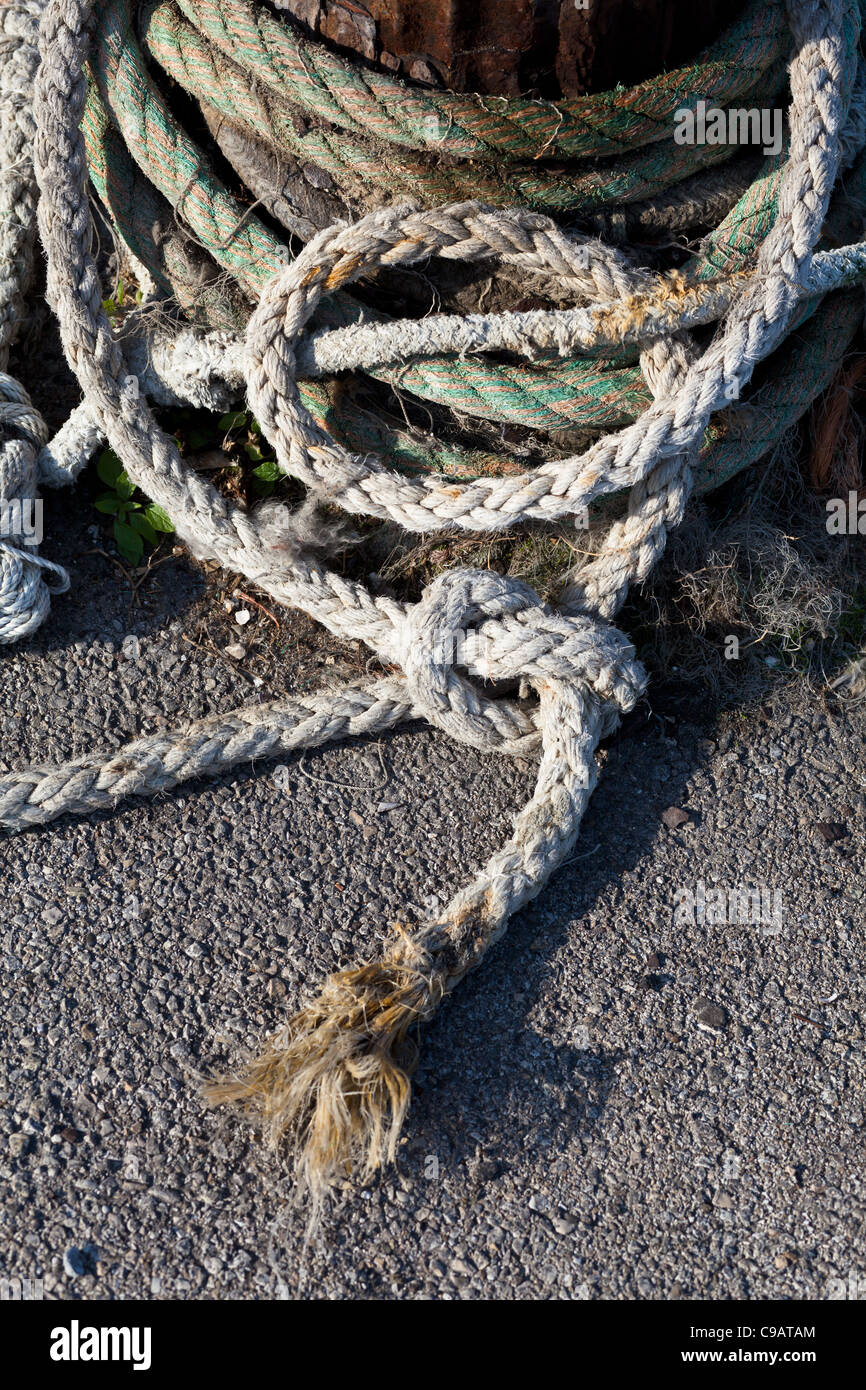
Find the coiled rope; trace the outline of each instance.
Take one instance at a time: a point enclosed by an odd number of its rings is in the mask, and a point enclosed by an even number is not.
[[[141,33],[151,55],[217,111],[231,104],[232,131],[294,152],[283,106],[300,107],[337,130],[315,132],[317,164],[336,158],[354,197],[363,197],[368,157],[383,142],[408,153],[390,185],[432,198],[484,184],[485,196],[429,208],[373,204],[352,222],[318,230],[294,260],[266,222],[236,201],[177,122],[150,73],[125,0],[48,0],[35,98],[39,223],[48,263],[47,293],[85,400],[66,434],[39,455],[44,482],[71,476],[99,437],[107,438],[135,484],[167,511],[190,548],[253,581],[277,601],[303,609],[337,635],[362,641],[402,675],[205,719],[180,732],[139,739],[116,754],[0,776],[0,823],[14,830],[159,790],[245,760],[386,729],[417,716],[482,750],[540,756],[536,789],[507,842],[435,920],[399,929],[381,959],[339,974],[273,1038],[243,1076],[210,1088],[213,1099],[244,1101],[260,1114],[272,1140],[291,1134],[315,1211],[332,1176],[354,1162],[367,1173],[393,1155],[409,1096],[412,1036],[571,852],[596,776],[595,747],[642,692],[645,675],[613,621],[631,583],[648,575],[684,510],[697,469],[707,484],[743,466],[801,412],[830,375],[862,317],[862,293],[839,290],[864,276],[864,246],[838,244],[860,234],[864,94],[858,75],[859,7],[850,0],[755,5],[698,66],[629,92],[559,104],[486,101],[418,90],[339,59],[244,0],[185,0],[148,9]],[[130,377],[161,399],[217,400],[244,380],[249,402],[285,473],[303,482],[313,498],[414,531],[502,532],[528,522],[565,521],[627,489],[625,508],[550,608],[524,583],[483,570],[448,570],[413,605],[377,595],[326,568],[308,543],[303,514],[245,511],[186,466]],[[603,200],[640,199],[690,177],[716,208],[721,184],[702,171],[706,148],[683,153],[670,139],[673,111],[700,91],[722,101],[776,86],[775,67],[793,40],[787,156],[767,159],[746,189],[737,175],[724,185],[730,209],[685,270],[658,278],[640,270],[623,250],[555,224],[540,207],[597,209]],[[487,418],[616,428],[582,449],[529,469],[493,469],[456,446],[425,459],[383,428],[372,457],[355,419],[334,410],[319,376],[357,368]],[[579,308],[390,322],[349,296],[350,287],[375,268],[409,267],[431,258],[491,263],[533,277]],[[111,331],[90,246],[89,174],[122,238],[158,293],[171,293],[208,331],[144,336],[132,352]],[[737,426],[737,402],[755,370],[788,337],[767,384],[749,405],[749,433]],[[551,170],[543,161],[612,155],[618,160],[604,171]],[[538,703],[492,697],[478,683],[520,679]],[[519,369],[484,360],[484,352],[507,350],[532,359]],[[716,321],[714,337],[700,350],[688,327]],[[827,214],[842,162],[848,197]],[[668,192],[634,216],[663,217]]]
[[[41,3],[27,3],[0,8],[0,502],[3,524],[0,534],[0,643],[18,640],[37,630],[48,614],[51,593],[61,593],[70,586],[63,568],[43,558],[20,525],[24,506],[36,501],[38,450],[48,442],[48,430],[21,383],[7,373],[9,354],[23,320],[23,301],[32,271],[36,198],[32,164],[33,137],[32,88],[38,63],[37,30]],[[7,507],[13,500],[20,509],[16,517]]]

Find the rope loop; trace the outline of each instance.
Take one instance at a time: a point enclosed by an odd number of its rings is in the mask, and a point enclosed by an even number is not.
[[[433,581],[403,621],[401,660],[412,699],[425,718],[460,741],[487,750],[517,753],[527,750],[526,735],[515,739],[513,709],[509,701],[488,698],[460,672],[460,668],[480,674],[490,683],[527,681],[540,691],[549,686],[580,683],[623,712],[633,707],[646,685],[646,675],[625,635],[604,621],[585,614],[564,615],[543,604],[535,591],[520,580],[485,570],[464,568],[446,572]]]
[[[51,437],[51,433],[40,412],[36,410],[28,393],[16,378],[6,373],[0,373],[0,430],[18,433],[32,443],[39,447],[46,445]]]

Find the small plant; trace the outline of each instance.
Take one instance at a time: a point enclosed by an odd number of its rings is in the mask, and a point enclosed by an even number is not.
[[[224,445],[232,443],[232,436],[239,431],[245,433],[245,438],[238,441],[248,459],[254,466],[252,470],[253,486],[257,494],[263,497],[269,495],[273,490],[274,485],[283,475],[271,452],[262,449],[261,426],[248,412],[241,410],[229,411],[219,419],[218,427],[224,434]]]
[[[114,538],[121,556],[132,566],[137,566],[143,556],[145,545],[154,546],[159,542],[159,534],[174,532],[174,527],[165,510],[136,494],[136,487],[124,470],[120,461],[111,449],[105,449],[97,461],[97,471],[101,480],[110,490],[97,497],[94,504],[99,511],[114,516],[113,528]]]
[[[103,300],[103,307],[111,322],[123,316],[125,306],[128,300],[140,305],[142,298],[142,291],[137,288],[130,293],[122,280],[118,280],[113,293]]]

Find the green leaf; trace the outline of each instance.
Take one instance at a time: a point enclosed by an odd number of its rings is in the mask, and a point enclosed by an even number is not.
[[[263,462],[264,455],[259,445],[254,442],[250,441],[243,446],[248,458],[253,462],[258,463]]]
[[[130,513],[128,520],[130,526],[136,530],[151,546],[156,545],[158,541],[158,535],[156,531],[147,519],[145,513],[139,510]]]
[[[247,417],[246,412],[241,410],[227,412],[222,416],[218,422],[218,427],[222,432],[227,432],[242,426],[246,423]]]
[[[135,485],[129,478],[125,471],[121,471],[116,478],[114,485],[119,496],[125,500],[130,498],[135,490]]]
[[[97,498],[94,503],[95,508],[101,512],[111,514],[117,513],[123,505],[122,500],[116,493],[104,493]]]
[[[97,464],[97,473],[102,482],[109,487],[114,487],[118,477],[123,470],[121,462],[110,448],[106,448],[100,455]]]
[[[267,460],[253,470],[254,476],[264,482],[273,483],[277,481],[282,475],[278,464],[273,460]]]
[[[159,505],[151,503],[145,509],[144,514],[148,521],[155,531],[168,533],[173,532],[175,528],[168,514]]]
[[[123,558],[132,565],[136,566],[142,558],[144,547],[144,543],[141,536],[129,526],[116,519],[114,523],[114,537],[119,551]]]

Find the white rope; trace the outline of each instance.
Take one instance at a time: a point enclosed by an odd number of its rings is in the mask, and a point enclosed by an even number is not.
[[[326,1168],[359,1142],[368,1164],[391,1152],[406,1098],[379,1026],[405,1009],[392,1034],[399,1042],[411,1021],[426,1018],[570,853],[596,776],[595,750],[601,736],[639,696],[644,678],[630,645],[611,623],[632,581],[647,575],[684,511],[696,455],[712,412],[728,405],[786,333],[800,300],[864,269],[864,246],[813,258],[838,166],[845,105],[857,68],[842,39],[843,24],[859,25],[859,9],[849,0],[807,0],[789,5],[797,52],[791,67],[790,153],[781,179],[777,218],[751,274],[699,289],[691,303],[678,280],[653,281],[610,247],[563,233],[545,217],[466,203],[430,210],[383,209],[352,225],[327,228],[266,286],[248,327],[242,360],[228,341],[200,364],[201,342],[182,339],[192,358],[155,367],[153,381],[199,382],[207,397],[244,370],[250,404],[284,471],[347,512],[391,519],[410,530],[496,531],[520,522],[572,518],[595,499],[629,487],[628,510],[570,586],[567,604],[554,612],[523,584],[488,572],[460,570],[441,575],[414,606],[379,597],[323,567],[306,542],[305,519],[282,508],[250,513],[224,497],[185,464],[140,392],[128,388],[134,362],[111,332],[90,247],[85,155],[78,125],[84,100],[90,0],[48,0],[36,97],[40,228],[48,260],[48,294],[87,404],[74,428],[107,438],[135,484],[167,511],[192,550],[246,576],[281,603],[301,608],[339,636],[361,640],[404,673],[376,683],[242,711],[130,744],[118,754],[0,776],[0,823],[15,829],[224,769],[242,759],[388,728],[419,714],[463,743],[509,753],[541,751],[536,789],[507,842],[439,914],[402,940],[377,964],[339,979],[273,1043],[264,1072],[274,1126],[295,1125],[312,1145],[313,1115],[327,1114],[342,1136],[321,1161]],[[482,350],[494,343],[522,353],[637,341],[654,402],[637,421],[575,456],[545,463],[531,473],[462,483],[395,476],[375,459],[350,454],[324,433],[304,407],[297,388],[298,371],[398,356],[404,324],[301,337],[323,296],[375,266],[412,264],[432,255],[471,260],[493,255],[513,266],[554,277],[587,306],[554,314],[428,320],[411,328],[411,352]],[[520,678],[538,697],[537,706],[488,697],[475,681]],[[371,1101],[359,1130],[355,1120],[376,1087],[387,1089],[396,1118],[386,1133]],[[699,354],[682,327],[724,315],[709,346]],[[73,471],[56,448],[44,474]]]
[[[5,371],[10,349],[22,320],[24,294],[32,269],[35,184],[32,163],[33,136],[32,95],[38,60],[38,23],[44,0],[14,0],[0,7],[0,442],[0,513],[5,524],[0,539],[0,643],[9,643],[28,636],[40,626],[49,611],[49,596],[69,588],[68,574],[60,566],[41,558],[24,534],[9,524],[37,499],[37,450],[47,442],[48,430],[23,387]]]

